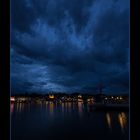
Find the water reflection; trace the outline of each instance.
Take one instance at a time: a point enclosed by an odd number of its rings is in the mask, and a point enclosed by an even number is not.
[[[78,107],[79,115],[82,116],[83,112],[83,103],[82,102],[78,102]]]
[[[68,103],[66,101],[64,104],[65,111],[63,112],[67,112],[68,108],[67,105],[68,107]]]
[[[68,102],[68,111],[70,112],[72,108],[71,109],[72,103],[70,102]]]
[[[16,112],[20,112],[19,113],[23,111],[24,107],[24,103],[16,103]]]
[[[126,116],[124,112],[122,112],[118,114],[118,117],[119,123],[121,127],[122,132],[124,133],[124,128],[125,130],[127,120]]]
[[[82,119],[86,117],[88,113],[89,114],[91,115],[90,119],[96,120],[100,118],[96,118],[96,115],[93,115],[97,113],[91,110],[90,109],[91,106],[92,105],[81,102],[76,103],[68,102],[57,103],[51,102],[45,101],[47,102],[41,103],[43,104],[38,104],[38,103],[34,106],[35,105],[28,103],[30,104],[22,103],[11,103],[11,107],[10,105],[11,110],[11,114],[13,114],[13,112],[20,113],[24,111],[24,109],[31,110],[28,112],[32,112],[33,108],[39,107],[39,110],[44,113],[48,114],[51,117],[49,118],[53,118],[60,115],[65,116],[72,117],[76,114],[75,113],[81,117],[82,117]],[[101,117],[101,119],[105,119],[105,125],[111,130],[111,134],[112,133],[114,129],[114,132],[117,126],[121,133],[124,133],[127,129],[126,124],[127,126],[127,117],[125,112],[111,112],[103,113],[105,112],[100,112],[97,114],[102,115],[102,113],[104,117]],[[27,113],[26,111],[25,113]]]
[[[10,109],[11,113],[11,115],[14,111],[14,103],[11,103]]]
[[[22,110],[22,103],[19,103],[19,112],[23,111]]]
[[[49,102],[49,110],[51,117],[53,115],[54,111],[54,103],[53,102]]]
[[[107,121],[109,129],[112,130],[111,123],[111,117],[109,113],[107,113],[106,116]]]
[[[64,115],[64,103],[61,104],[62,108],[62,112]]]
[[[23,139],[27,139],[28,136],[30,140],[36,139],[45,140],[50,140],[50,134],[52,134],[51,136],[51,140],[57,140],[52,138],[53,135],[57,137],[58,135],[58,139],[67,139],[67,138],[61,138],[66,134],[69,134],[68,137],[72,135],[71,139],[75,137],[80,136],[84,138],[84,136],[88,138],[100,140],[105,139],[112,140],[128,140],[128,120],[127,122],[128,113],[126,112],[106,111],[108,112],[102,111],[94,111],[91,104],[82,102],[68,102],[56,103],[47,101],[43,103],[42,104],[42,108],[40,104],[36,103],[19,103],[11,104],[11,113],[13,113],[13,115],[11,115],[12,125],[12,137],[16,136],[18,139],[12,138],[14,140],[19,140],[19,135],[20,136],[23,136]],[[23,133],[25,134],[27,135],[23,135]]]
[[[46,108],[46,112],[48,108],[48,101],[45,102]]]
[[[121,130],[124,134],[127,123],[127,118],[125,113],[123,112],[119,113],[117,113],[118,119],[118,121],[116,119],[116,117],[113,117],[117,115],[113,114],[111,116],[111,113],[106,113],[106,118],[109,129],[112,130],[112,123],[116,124],[115,123],[115,119],[116,120],[121,128]]]

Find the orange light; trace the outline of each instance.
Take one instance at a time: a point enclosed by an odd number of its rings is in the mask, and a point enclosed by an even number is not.
[[[125,113],[121,112],[123,113],[119,113],[118,116],[119,121],[121,128],[121,129],[123,133],[126,126],[127,119]]]
[[[106,116],[108,125],[111,130],[111,117],[109,113],[107,113]]]
[[[50,100],[51,99],[54,99],[54,95],[49,95]]]

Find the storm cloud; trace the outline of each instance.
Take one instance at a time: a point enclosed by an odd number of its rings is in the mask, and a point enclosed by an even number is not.
[[[32,0],[11,0],[11,78],[11,90],[13,93],[22,92],[37,92],[46,93],[49,91],[68,92],[75,92],[94,93],[98,92],[98,84],[104,84],[104,93],[128,93],[129,89],[129,0],[110,0],[106,1],[102,0]]]

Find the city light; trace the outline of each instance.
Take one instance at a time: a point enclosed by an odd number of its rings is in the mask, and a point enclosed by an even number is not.
[[[26,98],[22,97],[18,98],[17,97],[17,102],[22,102],[26,101]]]
[[[82,98],[82,96],[80,95],[78,95],[78,98]]]
[[[93,102],[95,100],[93,98],[89,98],[88,97],[87,102]]]
[[[10,101],[15,101],[15,99],[16,98],[12,97],[11,96]]]
[[[54,95],[49,95],[50,100],[51,99],[54,99]]]
[[[83,102],[83,99],[78,99],[78,102]]]
[[[120,101],[122,98],[123,97],[120,97]]]
[[[97,100],[100,99],[95,95],[86,95],[88,96],[84,95],[85,96],[81,95],[62,95],[62,96],[60,95],[58,96],[54,94],[48,94],[50,95],[46,95],[41,97],[36,96],[38,97],[33,97],[27,96],[29,97],[23,96],[12,96],[10,99],[11,102],[27,102],[25,103],[29,102],[33,102],[42,103],[46,101],[64,102],[90,102],[94,103],[92,102],[99,103],[97,102],[103,103],[105,101],[106,104],[113,103],[111,104],[120,103],[124,103],[128,102],[128,98],[129,97],[125,98],[122,96],[108,96],[100,97],[101,100]]]

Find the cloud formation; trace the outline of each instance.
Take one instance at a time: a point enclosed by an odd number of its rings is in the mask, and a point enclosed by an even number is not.
[[[70,1],[64,0],[25,0],[27,1],[12,0],[11,7],[11,81],[11,88],[13,93],[20,92],[40,92],[44,93],[49,91],[72,92],[87,92],[96,93],[101,82],[104,86],[104,93],[123,93],[129,91],[129,0],[110,0],[106,1],[102,0],[74,0]]]

